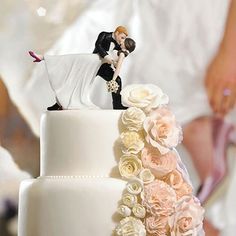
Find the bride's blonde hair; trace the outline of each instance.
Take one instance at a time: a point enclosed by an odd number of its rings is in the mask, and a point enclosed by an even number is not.
[[[123,26],[118,26],[115,30],[114,32],[118,32],[119,34],[122,33],[124,33],[127,37],[128,35],[128,30]]]

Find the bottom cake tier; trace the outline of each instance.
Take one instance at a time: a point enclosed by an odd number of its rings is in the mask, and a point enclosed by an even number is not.
[[[126,182],[120,179],[108,178],[86,178],[82,177],[43,177],[33,180],[27,180],[22,182],[20,190],[19,221],[19,225],[18,236],[103,236],[109,236],[114,235],[114,230],[120,218],[116,211],[124,189]]]

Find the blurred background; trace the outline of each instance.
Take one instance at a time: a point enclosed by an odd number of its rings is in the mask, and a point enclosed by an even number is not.
[[[222,171],[223,180],[219,186],[214,190],[210,200],[205,204],[206,210],[205,230],[207,236],[236,236],[236,205],[234,200],[236,196],[236,168],[235,164],[236,150],[234,145],[228,145],[226,138],[218,126],[214,126],[214,119],[217,113],[210,100],[214,90],[209,94],[204,82],[208,79],[209,65],[222,54],[221,44],[224,40],[228,17],[233,1],[211,0],[207,1],[179,0],[174,2],[170,0],[68,0],[0,0],[0,236],[10,236],[17,235],[17,214],[19,185],[22,180],[39,176],[39,159],[40,155],[39,144],[39,135],[40,117],[47,107],[55,102],[54,95],[50,87],[45,70],[44,63],[33,63],[27,51],[32,50],[38,53],[56,55],[74,53],[89,53],[93,51],[95,41],[101,31],[112,32],[119,24],[128,27],[130,37],[134,38],[137,44],[137,50],[128,57],[121,74],[124,86],[131,83],[154,83],[161,87],[170,97],[170,105],[184,131],[184,142],[178,148],[180,155],[187,167],[196,192],[199,187],[208,176],[214,175],[215,162],[224,160],[229,169]],[[234,105],[226,108],[221,124],[226,123],[233,127],[236,122]],[[217,135],[218,140],[223,140],[225,156],[216,153],[217,149],[213,142]],[[230,78],[236,81],[236,71],[231,70]],[[231,56],[228,64],[236,60],[236,52]],[[224,73],[220,69],[221,75],[220,79],[225,80]],[[226,83],[230,92],[232,84]],[[233,97],[231,104],[236,104]],[[219,94],[218,99],[224,99]],[[202,153],[208,149],[212,151]],[[226,69],[234,66],[225,66]]]

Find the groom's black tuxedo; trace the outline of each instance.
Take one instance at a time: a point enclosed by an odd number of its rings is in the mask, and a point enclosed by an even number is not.
[[[121,50],[120,46],[115,40],[112,36],[112,32],[101,32],[98,37],[95,43],[95,48],[93,52],[98,54],[103,58],[107,55],[108,55],[107,51],[109,51],[112,41],[115,45],[115,46],[113,50]],[[105,80],[108,81],[112,80],[114,73],[113,69],[112,69],[110,64],[106,63],[103,63],[100,67],[97,73],[97,74]],[[122,86],[121,79],[118,75],[116,81],[119,85],[119,89],[118,89],[117,93],[112,92],[113,108],[114,109],[125,109],[121,102],[121,97],[120,93]]]
[[[119,45],[112,36],[112,32],[101,32],[98,37],[95,43],[95,48],[93,52],[98,54],[103,58],[107,55],[108,55],[107,51],[109,51],[110,45],[112,41],[115,45],[115,50],[121,50],[120,46]]]

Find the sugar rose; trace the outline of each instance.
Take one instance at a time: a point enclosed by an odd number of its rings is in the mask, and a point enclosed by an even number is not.
[[[202,225],[204,214],[204,210],[200,205],[199,201],[195,198],[190,196],[187,196],[183,197],[177,202],[175,207],[175,211],[173,215],[169,217],[168,223],[170,227],[171,235],[181,236],[190,235],[198,235],[198,234],[202,229]]]
[[[137,156],[130,154],[132,155],[124,155],[120,158],[119,165],[119,169],[121,176],[127,178],[127,179],[131,179],[135,177],[140,173],[142,166],[141,160],[136,157]]]
[[[176,121],[174,116],[167,107],[163,107],[152,111],[146,119],[145,118],[144,125],[144,129],[146,133],[146,141],[154,147],[158,148],[158,149],[161,154],[165,154],[169,152],[170,148],[177,147],[178,143],[182,141],[182,132],[181,128],[177,122]]]
[[[125,111],[123,112],[122,117],[122,122],[129,130],[134,131],[138,131],[142,129],[143,127],[143,122],[146,117],[145,113],[140,109],[135,107],[130,107]]]
[[[122,148],[123,153],[127,154],[129,153],[136,154],[142,150],[144,146],[144,143],[139,133],[132,131],[127,131],[129,132],[125,132],[121,133],[120,138],[123,145]]]
[[[129,85],[122,89],[121,93],[123,106],[124,105],[130,107],[135,107],[143,109],[148,111],[153,108],[156,108],[161,105],[168,104],[169,100],[168,96],[167,95],[163,93],[161,89],[155,85],[151,84],[132,84],[134,85]]]
[[[169,185],[164,182],[159,180],[156,180],[149,184],[144,186],[144,190],[141,196],[142,200],[142,204],[146,207],[147,211],[151,213],[153,215],[159,215],[168,216],[172,214],[174,210],[174,205],[176,201],[176,196],[175,192]]]
[[[176,153],[171,151],[163,155],[161,155],[157,148],[155,148],[151,146],[147,146],[142,150],[141,157],[142,163],[144,167],[150,169],[153,174],[158,178],[160,178],[166,175],[175,169],[176,169],[177,163]]]
[[[181,188],[175,190],[178,200],[179,199],[184,196],[188,195],[192,195],[193,191],[193,189],[191,185],[190,185],[186,182],[184,182]]]
[[[116,229],[116,234],[119,236],[146,236],[146,230],[141,220],[137,219],[133,217],[129,216],[121,220],[119,224]]]
[[[169,232],[168,221],[168,217],[160,215],[158,216],[150,216],[146,218],[145,223],[147,232],[151,235],[158,236],[165,236],[170,234],[168,234]]]
[[[182,175],[178,170],[175,170],[173,171],[163,178],[163,180],[167,183],[173,188],[176,190],[177,189],[181,188],[184,182]]]
[[[144,184],[148,184],[154,181],[155,177],[151,172],[149,169],[146,168],[142,170],[139,175],[140,178]]]
[[[144,207],[140,204],[135,204],[133,208],[132,207],[132,211],[135,217],[136,216],[138,218],[144,218],[146,214],[146,211]]]
[[[183,179],[182,174],[177,170],[171,171],[168,175],[163,178],[164,181],[172,187],[175,191],[178,199],[184,196],[185,195],[191,195],[193,190],[191,185],[190,185]]]
[[[132,179],[127,183],[126,188],[128,192],[132,194],[137,195],[143,190],[143,185],[142,181],[138,178],[134,178]]]
[[[120,205],[117,210],[118,213],[124,217],[130,216],[131,214],[131,210],[128,206],[124,205]]]
[[[133,207],[137,202],[137,196],[135,195],[133,195],[129,193],[124,193],[122,199],[123,203],[129,207]]]

